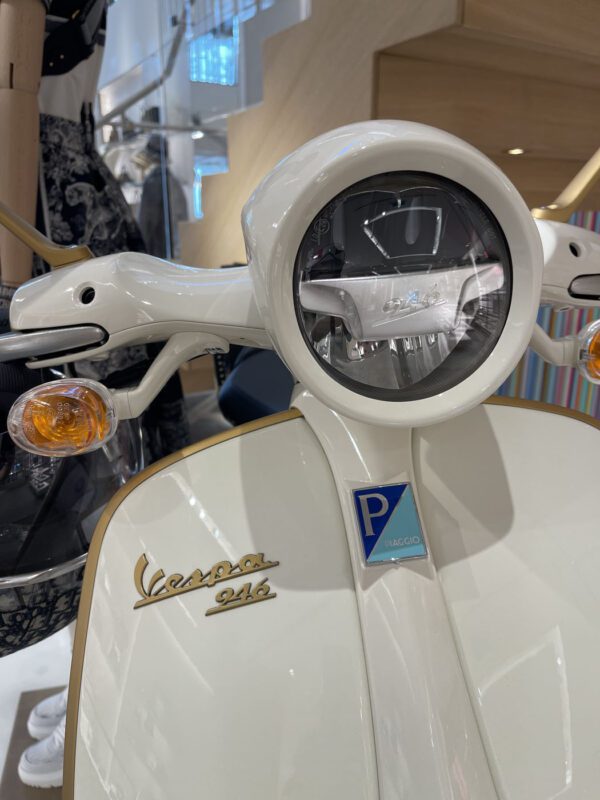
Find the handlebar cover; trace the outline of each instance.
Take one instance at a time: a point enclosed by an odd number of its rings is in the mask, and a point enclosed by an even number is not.
[[[25,284],[16,291],[11,306],[10,320],[13,331],[31,331],[81,325],[97,326],[108,333],[108,339],[97,347],[42,361],[43,365],[68,362],[91,357],[121,346],[168,340],[174,334],[184,332],[205,332],[219,336],[231,343],[261,347],[272,347],[255,302],[251,280],[247,266],[225,270],[196,268],[175,264],[138,253],[121,253],[94,259],[44,275]]]

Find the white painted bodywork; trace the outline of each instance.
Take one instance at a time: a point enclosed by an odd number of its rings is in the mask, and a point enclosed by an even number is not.
[[[426,798],[430,800],[452,800],[461,796],[492,800],[496,795],[451,632],[434,561],[430,558],[391,564],[365,566],[352,499],[352,489],[410,481],[420,509],[420,489],[415,477],[411,448],[413,432],[409,429],[388,429],[346,419],[326,407],[307,392],[298,392],[294,401],[318,436],[330,463],[339,496],[351,556],[369,680],[381,799]]]
[[[600,781],[600,690],[598,680],[600,657],[600,524],[598,520],[597,456],[600,443],[600,430],[575,419],[539,411],[486,405],[454,421],[416,431],[413,447],[424,522],[481,729],[500,796],[506,800],[581,800],[598,796]]]
[[[448,134],[412,123],[375,121],[339,129],[310,143],[285,160],[260,185],[245,208],[244,227],[251,268],[219,272],[191,269],[130,255],[101,259],[40,278],[16,291],[10,323],[18,330],[85,323],[101,325],[111,337],[94,355],[131,343],[170,339],[174,356],[233,342],[276,347],[301,385],[293,401],[306,418],[257,431],[189,456],[142,482],[119,506],[106,530],[95,575],[79,700],[75,768],[75,800],[145,800],[202,795],[217,799],[511,800],[596,797],[600,783],[600,696],[594,684],[600,654],[596,551],[594,459],[598,433],[576,421],[519,409],[478,408],[517,364],[531,338],[540,295],[543,260],[539,231],[514,187],[486,157]],[[432,172],[459,183],[486,203],[505,234],[513,265],[512,298],[505,327],[489,358],[455,387],[417,402],[387,402],[355,394],[323,370],[303,340],[295,314],[292,276],[298,245],[318,211],[341,191],[362,178],[395,170]],[[251,552],[282,562],[264,573],[278,596],[270,601],[206,618],[214,593],[206,587],[135,610],[134,566],[142,553],[171,576]],[[427,559],[364,567],[351,500],[352,489],[411,480],[429,552]],[[85,306],[80,292],[93,280],[98,302]],[[121,401],[132,414],[148,397],[133,394]],[[545,246],[547,264],[563,255]],[[557,355],[567,363],[572,354],[565,344]]]
[[[97,347],[36,362],[43,366],[102,355],[121,346],[166,340],[178,333],[206,333],[231,343],[276,348],[294,376],[328,405],[353,418],[389,426],[428,425],[469,409],[493,393],[516,365],[531,338],[541,291],[543,254],[538,231],[522,198],[506,177],[487,157],[451,134],[423,125],[401,121],[371,121],[343,127],[312,140],[281,162],[259,185],[244,208],[243,223],[250,268],[211,270],[181,266],[139,254],[120,254],[97,259],[39,277],[16,290],[11,306],[11,329],[24,331],[81,324],[98,325],[110,335],[108,341]],[[293,292],[294,261],[303,237],[316,214],[340,192],[360,180],[388,171],[428,172],[456,182],[482,200],[496,218],[506,238],[513,266],[511,304],[504,327],[491,357],[456,386],[425,399],[397,404],[355,394],[323,370],[307,347],[296,319]],[[93,287],[97,294],[89,305],[82,302],[84,289]]]
[[[203,269],[179,265],[138,253],[121,253],[95,259],[43,275],[21,286],[16,293],[10,307],[11,329],[27,331],[84,324],[101,326],[111,338],[104,344],[86,351],[85,357],[96,357],[122,346],[165,340],[178,333],[204,333],[223,337],[228,342],[261,347],[271,346],[253,297],[252,283],[246,267],[225,270]],[[83,358],[80,352],[37,363],[63,363]],[[83,291],[90,288],[96,292],[93,301],[87,304],[82,301]]]
[[[296,420],[245,435],[186,458],[145,481],[120,504],[104,536],[94,587],[83,669],[76,748],[75,793],[77,800],[163,799],[181,797],[238,798],[337,798],[369,800],[378,796],[370,707],[355,595],[345,535],[331,473],[319,444],[304,420]],[[145,552],[153,570],[188,573],[226,559],[233,562],[250,552],[261,552],[281,565],[246,577],[194,591],[134,610],[138,596],[132,579],[135,562]],[[206,618],[219,589],[266,578],[277,598]]]
[[[542,302],[559,307],[569,306],[598,307],[598,299],[574,298],[568,291],[573,280],[582,275],[598,275],[600,271],[600,238],[596,232],[568,224],[541,220],[536,221],[544,252],[544,271],[542,297]]]
[[[515,367],[531,338],[541,291],[543,256],[538,230],[521,196],[505,175],[482,153],[449,133],[407,121],[379,120],[345,126],[314,139],[287,157],[261,182],[244,207],[242,222],[258,308],[274,345],[294,376],[325,404],[351,418],[377,425],[400,426],[431,424],[468,409],[488,398]],[[456,182],[482,200],[496,218],[507,240],[513,266],[512,304],[502,333],[490,357],[458,385],[429,398],[395,404],[355,393],[324,371],[307,347],[296,319],[293,291],[293,272],[300,243],[317,214],[338,194],[360,180],[392,171],[428,172]]]
[[[139,795],[149,799],[193,793],[199,785],[213,798],[402,798],[502,800],[594,797],[598,781],[600,694],[594,687],[600,655],[600,593],[596,587],[598,539],[594,463],[600,433],[579,421],[537,411],[488,405],[436,426],[391,432],[339,417],[305,391],[293,400],[307,419],[283,423],[216,446],[166,468],[134,490],[115,513],[104,538],[94,587],[79,707],[75,779],[75,800],[102,800]],[[134,610],[133,567],[142,551],[168,574],[238,557],[257,550],[282,564],[263,573],[278,596],[272,601],[206,618],[213,591],[204,589]],[[428,559],[365,567],[351,500],[352,488],[412,480],[429,550]]]

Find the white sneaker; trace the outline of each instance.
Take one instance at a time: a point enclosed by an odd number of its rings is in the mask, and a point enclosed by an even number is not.
[[[27,727],[29,734],[32,738],[40,740],[45,738],[50,735],[65,715],[67,706],[67,701],[68,687],[62,691],[43,700],[34,707],[29,716],[27,723]]]
[[[18,766],[18,774],[21,781],[28,786],[39,788],[61,787],[63,782],[63,764],[66,714],[50,735],[44,739],[28,747],[21,756]]]

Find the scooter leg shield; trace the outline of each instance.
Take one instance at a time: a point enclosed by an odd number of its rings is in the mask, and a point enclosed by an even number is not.
[[[150,800],[197,794],[215,798],[376,798],[377,786],[371,714],[360,629],[345,530],[329,465],[315,436],[297,412],[291,411],[225,434],[163,461],[136,478],[114,499],[95,534],[89,557],[76,638],[68,716],[64,785],[65,797],[89,800],[138,796]]]
[[[554,406],[495,398],[497,404],[481,406],[456,419],[416,431],[414,439],[414,462],[431,553],[435,562],[494,780],[504,797],[516,800],[537,797],[593,797],[598,787],[598,721],[600,713],[597,667],[600,660],[600,594],[598,583],[600,527],[597,514],[597,456],[600,443],[600,426],[595,419]]]

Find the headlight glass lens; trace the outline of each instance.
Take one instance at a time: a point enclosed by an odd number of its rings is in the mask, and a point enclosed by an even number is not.
[[[507,318],[511,294],[511,258],[502,230],[489,209],[474,195],[452,181],[425,173],[395,172],[372,177],[354,185],[338,195],[315,218],[304,235],[296,260],[294,280],[296,314],[305,338],[320,365],[340,383],[357,392],[380,400],[399,401],[424,399],[458,385],[487,359],[499,338]]]

